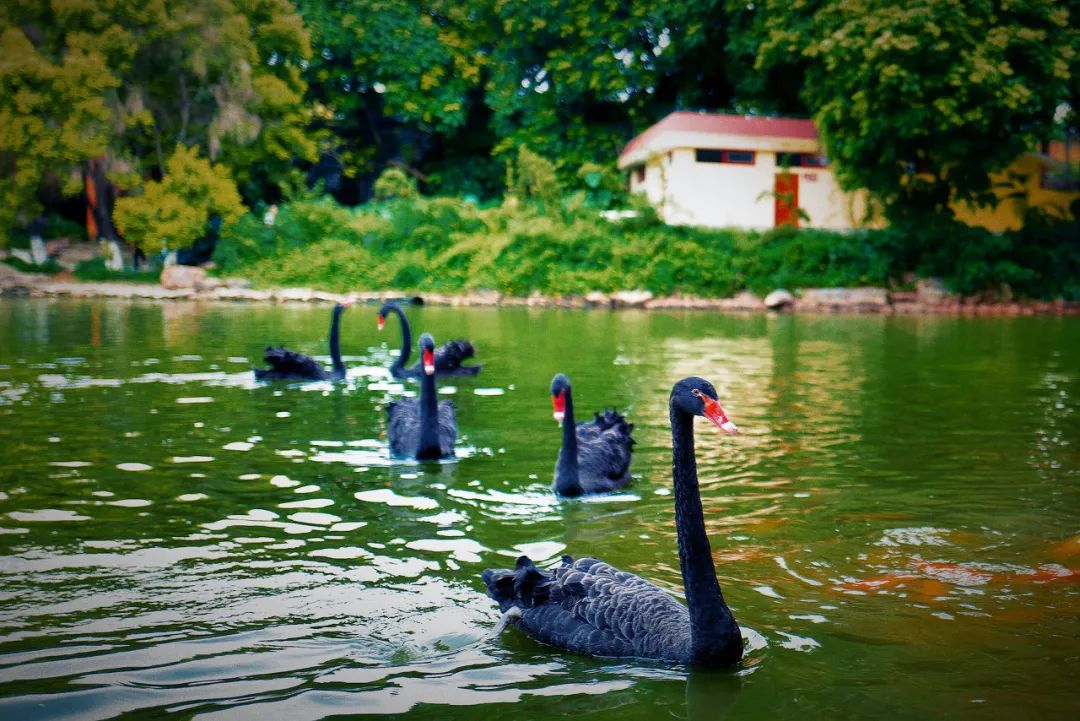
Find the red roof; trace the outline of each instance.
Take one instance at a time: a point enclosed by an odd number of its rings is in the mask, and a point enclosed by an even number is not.
[[[630,141],[619,156],[621,157],[647,143],[650,139],[663,132],[689,132],[764,137],[790,138],[816,140],[819,136],[812,120],[803,119],[676,111],[667,116]]]

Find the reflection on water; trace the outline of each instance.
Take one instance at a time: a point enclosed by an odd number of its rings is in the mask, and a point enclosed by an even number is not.
[[[341,383],[258,385],[249,371],[270,339],[325,360],[325,307],[9,300],[0,304],[0,715],[17,719],[147,717],[318,719],[349,714],[453,718],[587,715],[591,718],[1073,718],[1080,709],[1075,664],[1080,608],[1080,506],[1079,325],[1074,319],[822,318],[474,309],[415,309],[415,326],[475,342],[484,372],[440,387],[457,404],[460,436],[456,457],[436,464],[390,460],[385,437],[385,405],[418,389],[385,372],[396,352],[359,307],[342,328],[349,374]],[[737,669],[711,672],[569,655],[535,644],[513,629],[492,635],[499,615],[483,594],[478,572],[525,554],[549,564],[564,554],[595,555],[681,594],[672,505],[667,397],[672,381],[690,373],[711,379],[741,433],[732,439],[699,426],[697,443],[703,502],[721,585],[742,626],[748,654]],[[560,431],[551,420],[547,385],[556,371],[570,372],[588,409],[616,406],[635,424],[634,482],[623,494],[560,502],[549,491]]]

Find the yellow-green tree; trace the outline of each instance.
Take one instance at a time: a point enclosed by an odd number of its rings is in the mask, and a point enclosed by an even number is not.
[[[43,180],[62,186],[70,194],[79,192],[81,178],[78,171],[80,160],[104,153],[110,136],[110,113],[104,96],[118,85],[117,79],[107,71],[104,57],[88,44],[76,43],[59,59],[40,53],[22,28],[7,26],[0,28],[0,245],[8,238],[11,229],[29,221],[42,209],[37,198],[38,187]]]
[[[167,162],[164,176],[161,181],[152,181],[145,184],[140,195],[120,198],[116,203],[114,218],[118,228],[125,238],[151,257],[163,250],[175,250],[189,245],[203,235],[212,216],[221,216],[224,225],[234,221],[244,213],[245,209],[228,170],[220,164],[214,165],[199,156],[197,150],[179,145]]]
[[[102,156],[109,179],[131,193],[147,179],[163,176],[167,152],[178,143],[199,148],[206,157],[225,166],[250,201],[277,192],[277,186],[294,173],[295,160],[314,160],[318,147],[310,132],[301,67],[311,53],[308,34],[289,0],[161,0],[131,3],[126,0],[10,0],[0,5],[0,32],[4,45],[0,60],[0,113],[4,113],[0,141],[0,186],[7,208],[24,209],[43,183],[58,185],[90,158]],[[67,183],[63,189],[73,193],[79,184]],[[5,218],[18,212],[4,210]]]

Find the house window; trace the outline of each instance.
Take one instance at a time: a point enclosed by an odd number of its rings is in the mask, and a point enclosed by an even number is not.
[[[733,150],[701,149],[695,149],[695,156],[696,162],[703,163],[719,163],[753,165],[755,162],[755,151]]]
[[[634,168],[633,173],[634,181],[639,184],[644,182],[645,178],[645,166],[638,166]]]
[[[825,167],[829,164],[825,155],[809,153],[789,153],[777,152],[777,165],[780,167],[790,168],[797,167]]]

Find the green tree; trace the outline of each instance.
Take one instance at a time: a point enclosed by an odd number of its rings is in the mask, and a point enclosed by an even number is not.
[[[311,29],[315,52],[306,72],[318,127],[331,132],[322,149],[336,159],[347,177],[371,175],[389,159],[434,172],[430,180],[440,190],[455,164],[481,170],[490,179],[492,168],[483,166],[492,144],[483,98],[483,80],[490,57],[487,48],[497,40],[490,30],[488,0],[436,1],[413,3],[375,0],[341,3],[330,0],[298,0],[297,6]],[[494,183],[485,182],[487,192],[494,191]]]
[[[799,58],[806,66],[804,97],[814,116],[841,185],[847,189],[868,188],[882,203],[893,221],[949,215],[949,204],[957,200],[988,201],[991,172],[1007,166],[1015,157],[1050,132],[1056,107],[1067,99],[1077,34],[1067,8],[1054,0],[1015,2],[923,0],[881,2],[877,0],[766,2],[766,37],[757,64],[763,70]]]

